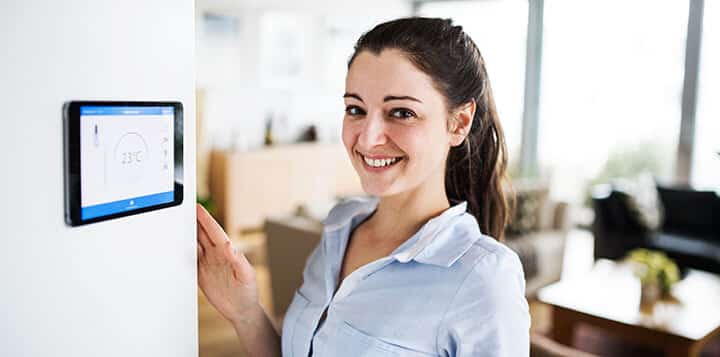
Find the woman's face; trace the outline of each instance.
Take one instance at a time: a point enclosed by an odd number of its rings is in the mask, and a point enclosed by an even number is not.
[[[448,130],[448,112],[443,95],[434,88],[431,78],[417,68],[399,50],[387,49],[377,55],[367,51],[359,52],[348,71],[344,100],[346,108],[342,136],[345,147],[358,174],[365,192],[374,196],[388,196],[409,191],[424,185],[441,185],[444,181],[445,162],[451,145],[457,145],[457,140]]]

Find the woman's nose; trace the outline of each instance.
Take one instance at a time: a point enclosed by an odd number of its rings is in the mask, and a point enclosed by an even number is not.
[[[385,144],[387,141],[385,122],[383,117],[379,114],[366,116],[363,126],[358,140],[362,147],[369,148]]]

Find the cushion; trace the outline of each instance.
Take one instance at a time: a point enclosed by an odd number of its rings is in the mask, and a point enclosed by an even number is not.
[[[644,173],[632,178],[621,178],[612,180],[611,183],[613,190],[622,193],[621,197],[633,221],[648,231],[656,231],[660,229],[663,223],[664,215],[664,210],[654,178],[650,173]]]
[[[526,183],[521,183],[516,185],[515,200],[515,208],[510,217],[510,221],[506,229],[506,235],[508,239],[512,239],[521,235],[534,232],[539,231],[541,227],[542,210],[547,207],[546,203],[549,193],[549,188],[545,185]]]
[[[539,268],[537,252],[534,246],[520,239],[514,239],[506,242],[506,245],[517,254],[523,267],[524,276],[526,281],[536,276],[539,272]]]
[[[714,191],[698,191],[687,188],[676,188],[672,187],[658,186],[658,191],[666,212],[666,219],[663,226],[664,230],[671,232],[688,234],[697,236],[700,238],[713,238],[720,241],[720,199]]]

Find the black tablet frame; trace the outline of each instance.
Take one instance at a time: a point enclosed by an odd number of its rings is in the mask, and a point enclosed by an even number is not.
[[[183,202],[183,107],[182,103],[173,101],[70,101],[65,103],[63,107],[64,158],[65,210],[65,222],[71,226],[76,226],[118,218],[179,205]],[[174,200],[170,202],[88,219],[81,219],[81,178],[80,174],[81,166],[80,143],[80,110],[81,106],[115,106],[119,107],[168,106],[174,107]]]

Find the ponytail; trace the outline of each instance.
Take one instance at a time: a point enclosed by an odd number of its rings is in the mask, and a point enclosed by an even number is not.
[[[481,232],[491,236],[500,241],[504,239],[504,231],[509,219],[510,205],[506,197],[506,189],[510,188],[509,181],[506,174],[507,164],[507,149],[502,128],[499,121],[489,81],[485,80],[486,85],[481,96],[476,101],[476,109],[471,128],[463,144],[452,148],[449,153],[446,165],[445,186],[448,199],[452,201],[467,201],[468,212],[474,216],[478,222]]]

